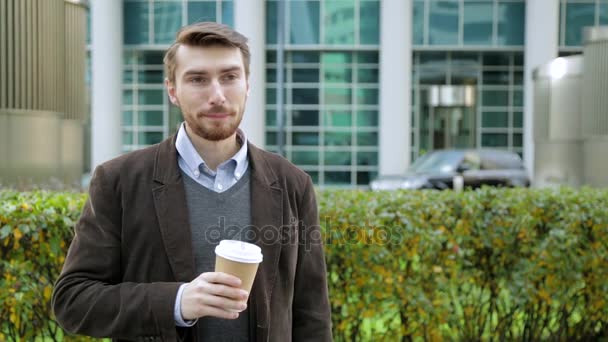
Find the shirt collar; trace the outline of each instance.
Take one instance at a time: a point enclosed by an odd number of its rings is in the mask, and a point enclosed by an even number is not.
[[[188,167],[192,171],[199,171],[199,167],[206,164],[196,150],[186,132],[185,123],[182,123],[178,131],[176,139],[176,147],[177,151]],[[244,174],[248,166],[248,161],[247,157],[248,153],[247,139],[245,134],[239,127],[237,130],[237,140],[241,145],[241,146],[237,153],[228,160],[220,165],[220,167],[233,160],[236,164],[234,171],[235,176],[238,178]]]

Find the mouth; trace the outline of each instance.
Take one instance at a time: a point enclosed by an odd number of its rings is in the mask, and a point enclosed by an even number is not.
[[[220,112],[222,113],[207,113],[202,115],[203,117],[211,119],[224,119],[230,117],[230,113]]]

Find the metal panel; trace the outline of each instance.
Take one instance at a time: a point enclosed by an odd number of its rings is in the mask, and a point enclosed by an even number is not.
[[[605,157],[608,150],[608,137],[593,137],[585,140],[584,145],[584,160],[585,180],[586,184],[597,187],[608,187],[608,159]]]
[[[577,142],[535,142],[535,157],[534,178],[533,185],[541,187],[563,185],[578,186],[582,185],[584,178],[584,174],[582,166],[584,164],[583,151],[583,143],[579,141]]]
[[[586,31],[586,40],[584,48],[584,54],[585,62],[583,76],[583,133],[585,137],[604,136],[608,136],[608,31],[608,27],[598,27]]]

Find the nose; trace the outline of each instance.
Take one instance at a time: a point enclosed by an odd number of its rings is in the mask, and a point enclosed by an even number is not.
[[[225,97],[221,84],[217,81],[213,81],[211,87],[211,91],[209,99],[209,104],[213,106],[223,105],[225,101]]]

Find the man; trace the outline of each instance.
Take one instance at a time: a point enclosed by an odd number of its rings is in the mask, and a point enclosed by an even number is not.
[[[325,264],[314,191],[310,177],[279,156],[266,152],[247,142],[245,135],[238,127],[243,115],[249,87],[249,52],[245,37],[226,26],[214,23],[199,23],[182,28],[165,56],[166,84],[171,102],[181,108],[185,121],[176,135],[156,145],[118,157],[97,167],[90,185],[90,195],[80,219],[62,271],[54,290],[52,304],[58,323],[70,332],[98,337],[111,337],[117,340],[260,341],[331,341],[331,325]],[[240,288],[240,279],[227,274],[214,272],[214,247],[224,238],[248,241],[261,247],[263,255],[250,295]]]

